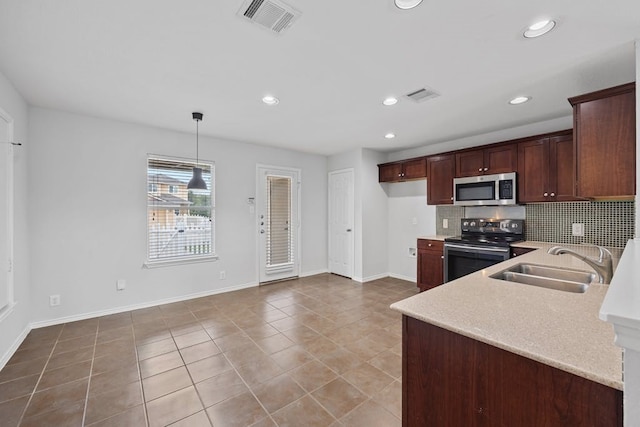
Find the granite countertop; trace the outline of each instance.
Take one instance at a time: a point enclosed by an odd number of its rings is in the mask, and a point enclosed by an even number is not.
[[[622,350],[614,344],[614,333],[612,325],[599,319],[599,311],[609,285],[591,284],[586,292],[581,294],[553,290],[489,278],[490,275],[522,262],[593,271],[586,263],[566,254],[556,256],[546,253],[554,244],[538,242],[523,242],[517,246],[540,248],[534,251],[503,262],[393,304],[391,308],[406,315],[517,354],[617,389],[622,390]],[[598,254],[596,249],[579,245],[561,245],[591,256]]]

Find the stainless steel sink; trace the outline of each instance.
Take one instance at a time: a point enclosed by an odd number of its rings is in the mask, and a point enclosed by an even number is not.
[[[580,270],[576,270],[521,263],[523,264],[517,264],[507,269],[490,276],[492,278],[524,284],[552,289],[568,292],[583,293],[588,289],[589,284],[593,282],[597,277],[596,273]]]

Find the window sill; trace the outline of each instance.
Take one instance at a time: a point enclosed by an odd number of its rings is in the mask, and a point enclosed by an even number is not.
[[[212,256],[193,258],[178,259],[166,260],[162,260],[146,261],[143,265],[143,267],[149,269],[165,267],[181,265],[197,263],[212,262],[219,260],[217,255],[210,255]]]

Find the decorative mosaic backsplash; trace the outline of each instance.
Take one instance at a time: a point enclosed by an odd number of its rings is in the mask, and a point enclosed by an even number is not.
[[[611,247],[624,248],[628,240],[634,237],[635,221],[635,204],[632,200],[623,202],[571,202],[528,204],[522,207],[526,210],[526,240],[572,244],[587,243]],[[460,235],[460,219],[466,217],[464,207],[456,206],[436,206],[436,231],[438,235]],[[572,223],[584,223],[584,236],[572,236]],[[442,218],[447,218],[450,226],[446,229],[442,228]]]
[[[635,218],[635,204],[632,200],[625,202],[575,202],[526,204],[526,240],[574,244],[587,243],[611,247],[623,248],[629,239],[634,238]],[[584,236],[572,236],[572,223],[584,223]]]

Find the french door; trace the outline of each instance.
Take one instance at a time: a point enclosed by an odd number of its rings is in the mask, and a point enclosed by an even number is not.
[[[259,281],[262,283],[299,276],[299,209],[298,204],[299,200],[300,174],[299,170],[261,166],[257,167],[257,227],[259,238]]]

